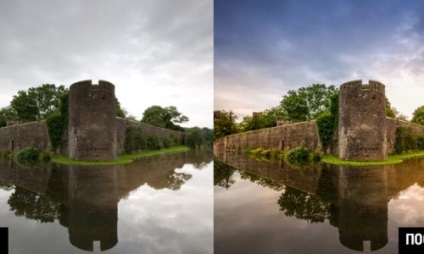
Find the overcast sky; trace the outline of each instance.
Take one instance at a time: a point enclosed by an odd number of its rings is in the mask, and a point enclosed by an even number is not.
[[[212,127],[213,93],[213,0],[200,1],[194,0],[145,0],[107,1],[103,0],[47,1],[14,0],[0,2],[0,107],[7,106],[18,91],[48,83],[69,87],[72,83],[91,78],[96,85],[99,79],[110,81],[115,85],[115,92],[122,106],[132,115],[140,119],[144,110],[151,105],[169,106],[173,105],[191,120],[182,126]]]
[[[288,91],[316,83],[339,86],[343,83],[351,80],[360,79],[366,84],[370,78],[386,84],[386,94],[392,105],[411,119],[412,112],[424,103],[424,1],[416,0],[403,1],[399,0],[324,0],[316,1],[295,0],[291,1],[215,0],[214,21],[215,109],[233,110],[239,117],[239,121],[243,116],[278,105],[282,98]]]

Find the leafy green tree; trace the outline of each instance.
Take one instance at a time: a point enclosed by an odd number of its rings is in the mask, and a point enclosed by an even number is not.
[[[411,121],[413,123],[424,125],[424,105],[422,106],[417,108],[413,113],[413,117]]]
[[[116,115],[117,117],[126,118],[128,114],[127,110],[126,110],[123,108],[122,108],[120,103],[118,99],[116,97]]]
[[[395,109],[391,107],[391,103],[389,101],[387,97],[386,100],[386,116],[393,118],[395,118],[395,112],[392,110]]]
[[[17,114],[12,107],[8,106],[0,109],[0,127],[5,127],[8,118],[16,118],[17,116]]]
[[[248,116],[244,117],[241,123],[239,124],[242,131],[247,131],[260,129],[264,128],[275,127],[277,122],[277,118],[280,116],[284,116],[284,114],[281,109],[280,107],[273,107],[273,108],[265,110],[265,111],[255,114],[252,116]]]
[[[307,221],[310,223],[314,223],[323,222],[330,217],[330,210],[331,202],[326,201],[319,197],[296,189],[291,187],[287,186],[285,190],[280,197],[278,201],[279,207],[280,205],[280,210],[284,212],[286,216],[293,217]]]
[[[26,218],[31,219],[38,221],[42,223],[52,222],[59,217],[59,203],[53,201],[48,197],[25,189],[18,186],[17,185],[14,192],[9,198],[8,203],[10,206],[10,210],[14,212],[16,216],[20,217],[23,216]]]
[[[338,89],[333,86],[328,86],[328,87],[324,84],[313,84],[312,86],[299,88],[298,90],[289,90],[287,95],[285,95],[280,103],[281,108],[287,118],[292,121],[297,122],[310,120],[314,119],[319,115],[324,112],[329,110],[331,102],[331,96],[337,93]]]
[[[214,161],[214,185],[222,187],[227,189],[231,187],[235,182],[233,175],[236,171],[236,169],[216,159]]]
[[[153,105],[145,110],[142,117],[141,122],[144,123],[156,126],[175,130],[184,131],[182,127],[175,123],[183,123],[189,121],[188,117],[179,112],[175,106],[161,107],[162,106]]]
[[[194,128],[187,128],[186,131],[187,135],[186,136],[186,145],[190,147],[191,148],[212,148],[213,144],[213,130],[206,128],[192,127]]]
[[[238,130],[237,125],[235,121],[238,117],[231,111],[228,112],[224,110],[216,110],[218,111],[214,111],[214,138],[219,138],[228,135],[233,134],[238,132]]]
[[[18,94],[14,96],[11,102],[11,106],[16,113],[18,118],[23,121],[32,121],[44,119],[50,114],[54,112],[59,110],[60,104],[60,99],[63,95],[68,93],[68,89],[61,85],[57,87],[53,84],[43,84],[43,85],[36,87],[29,88],[27,91],[22,90],[18,91]]]
[[[196,127],[192,128],[191,128],[187,135],[186,140],[186,145],[191,148],[193,149],[195,148],[199,148],[205,143],[205,139],[203,138],[202,131],[200,128]]]

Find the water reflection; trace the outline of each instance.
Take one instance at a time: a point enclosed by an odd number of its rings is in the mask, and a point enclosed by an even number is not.
[[[401,164],[373,167],[357,167],[337,166],[325,164],[297,169],[291,168],[283,162],[273,163],[258,161],[242,155],[232,154],[217,154],[215,160],[215,176],[215,185],[224,187],[228,190],[237,183],[233,174],[238,170],[241,179],[247,179],[259,185],[282,192],[277,201],[280,211],[286,216],[310,223],[320,223],[327,222],[338,229],[339,241],[343,246],[353,250],[364,251],[364,241],[369,241],[371,252],[386,247],[388,240],[388,203],[409,187],[417,183],[420,186],[424,186],[424,159],[409,160]]]
[[[100,241],[100,251],[109,250],[118,243],[118,202],[143,185],[147,185],[156,190],[167,189],[177,191],[193,176],[189,173],[176,171],[186,164],[192,164],[194,168],[201,169],[212,160],[212,154],[193,151],[192,152],[153,157],[140,160],[130,164],[115,166],[85,167],[52,164],[30,168],[22,168],[12,162],[0,164],[0,187],[5,190],[13,191],[7,202],[12,212],[17,216],[43,223],[49,223],[57,220],[60,224],[68,229],[70,243],[77,248],[88,251],[93,251],[93,241]]]

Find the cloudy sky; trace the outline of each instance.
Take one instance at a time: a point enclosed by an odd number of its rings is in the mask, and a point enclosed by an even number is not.
[[[91,78],[96,85],[99,79],[110,81],[115,85],[115,92],[121,104],[129,113],[140,119],[144,110],[151,105],[169,106],[173,105],[191,120],[182,126],[212,127],[213,93],[213,0],[200,1],[194,0],[143,0],[111,1],[98,0],[86,1],[82,0],[70,1],[40,0],[0,1],[0,107],[7,106],[18,91],[48,83],[69,87],[72,83]]]
[[[411,119],[412,112],[424,103],[424,1],[416,0],[403,1],[399,0],[333,0],[310,1],[302,0],[266,1],[244,0],[215,0],[214,21],[215,109],[233,110],[239,117],[239,121],[243,116],[278,105],[282,98],[288,91],[316,83],[339,86],[343,83],[351,80],[360,79],[366,84],[370,78],[386,84],[386,95],[393,106]]]

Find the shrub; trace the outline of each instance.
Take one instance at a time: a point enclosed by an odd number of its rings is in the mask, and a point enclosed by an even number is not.
[[[156,135],[151,135],[147,137],[147,149],[152,150],[158,150],[162,148],[161,146],[159,137]]]
[[[26,147],[17,152],[15,156],[16,161],[23,164],[30,164],[36,162],[38,158],[39,153],[38,149],[37,149],[33,147]]]
[[[266,158],[270,158],[271,156],[271,150],[263,149],[260,155],[266,157]]]
[[[66,128],[67,123],[67,119],[62,115],[61,115],[57,113],[49,116],[46,120],[48,128],[48,131],[53,150],[55,150],[60,146],[63,134]]]
[[[9,159],[13,157],[13,153],[11,151],[7,150],[0,150],[0,159]]]
[[[318,128],[318,131],[322,146],[324,152],[325,151],[326,151],[329,146],[330,146],[333,134],[335,130],[334,125],[334,116],[329,113],[330,112],[326,112],[318,116],[316,120]]]
[[[322,158],[322,155],[318,152],[314,151],[316,152],[311,153],[311,158],[313,162],[320,162]]]
[[[163,146],[164,148],[168,148],[172,146],[172,139],[169,137],[163,140]]]
[[[297,147],[289,151],[285,156],[286,161],[292,164],[303,164],[308,162],[309,156],[309,149],[305,147],[303,145],[299,147]]]
[[[251,154],[253,150],[257,149],[254,147],[247,147],[244,152],[244,153],[249,154]]]
[[[51,154],[47,152],[40,152],[38,158],[39,161],[45,162],[49,162],[51,159]]]
[[[394,153],[399,154],[413,150],[420,150],[424,149],[424,136],[420,135],[417,135],[413,133],[412,129],[413,128],[400,126],[396,128],[396,137],[394,147]]]

